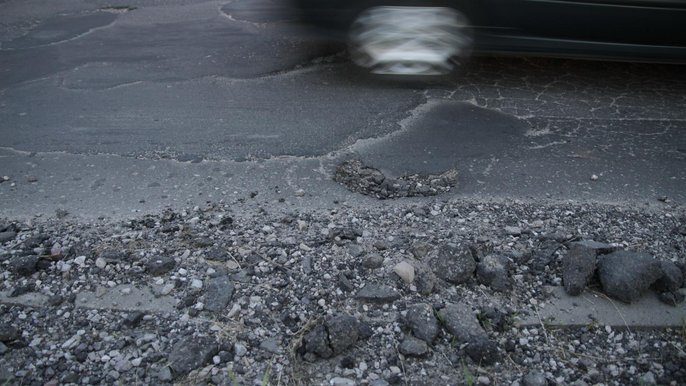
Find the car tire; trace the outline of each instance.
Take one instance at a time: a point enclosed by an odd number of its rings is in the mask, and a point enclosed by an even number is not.
[[[471,27],[467,16],[456,8],[437,5],[425,6],[403,5],[377,5],[363,9],[359,12],[350,25],[348,36],[348,45],[353,62],[375,74],[421,76],[444,75],[453,71],[470,57],[473,40]]]

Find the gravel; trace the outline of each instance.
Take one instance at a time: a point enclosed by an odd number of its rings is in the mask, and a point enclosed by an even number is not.
[[[329,210],[295,210],[286,202],[258,202],[260,195],[251,202],[218,203],[115,222],[104,219],[88,222],[72,218],[0,219],[2,231],[16,234],[0,243],[0,384],[52,385],[171,384],[242,384],[325,385],[465,384],[470,377],[475,384],[600,384],[611,385],[642,384],[679,385],[686,379],[686,346],[681,329],[637,329],[593,324],[556,330],[546,325],[523,327],[513,323],[519,315],[533,314],[549,301],[546,286],[564,286],[570,281],[565,260],[579,247],[598,257],[597,276],[580,275],[582,286],[632,301],[650,289],[678,304],[685,260],[684,210],[666,205],[660,209],[566,203],[476,202],[456,200],[386,201],[376,208],[333,202]],[[148,294],[144,301],[125,300],[137,293]]]

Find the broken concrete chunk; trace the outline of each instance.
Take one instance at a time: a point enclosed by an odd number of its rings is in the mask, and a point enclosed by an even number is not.
[[[563,283],[566,293],[572,296],[577,296],[582,293],[595,272],[597,261],[595,249],[588,248],[578,243],[572,243],[568,252],[563,258],[562,263],[562,273]]]
[[[311,353],[323,358],[329,358],[343,352],[355,344],[360,338],[360,323],[353,316],[342,314],[344,315],[331,316],[313,328],[303,339],[303,347],[306,353]]]

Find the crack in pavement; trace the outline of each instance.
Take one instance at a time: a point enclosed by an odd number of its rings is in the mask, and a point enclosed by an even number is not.
[[[119,14],[111,14],[113,13],[102,11],[104,12],[99,12],[80,15],[61,15],[61,17],[80,17],[85,18],[96,15],[115,15],[108,24],[90,28],[84,32],[76,34],[75,36],[43,44],[37,44],[25,46],[13,47],[6,47],[11,43],[28,39],[30,42],[32,38],[35,40],[39,39],[42,32],[47,39],[51,34],[61,30],[55,29],[49,29],[42,31],[41,30],[46,24],[55,23],[56,17],[39,24],[25,35],[8,42],[0,43],[0,52],[5,51],[13,51],[28,50],[56,46],[77,40],[92,34],[97,31],[108,29],[115,25]],[[71,23],[75,23],[75,21],[71,21]]]

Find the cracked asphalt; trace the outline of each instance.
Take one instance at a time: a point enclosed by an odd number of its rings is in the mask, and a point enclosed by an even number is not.
[[[361,205],[375,205],[375,199],[354,195],[332,180],[333,169],[343,160],[357,158],[389,175],[439,174],[453,168],[459,172],[458,185],[444,197],[600,202],[647,206],[684,203],[686,193],[686,80],[681,66],[522,58],[476,58],[458,75],[430,82],[402,82],[367,77],[349,63],[340,44],[329,42],[290,22],[291,16],[277,1],[249,1],[131,0],[114,6],[108,1],[65,0],[56,2],[0,0],[0,173],[0,214],[10,217],[54,216],[58,210],[83,218],[118,218],[215,201],[230,201],[256,195],[266,203],[281,200],[294,207],[324,208],[336,200]]]

